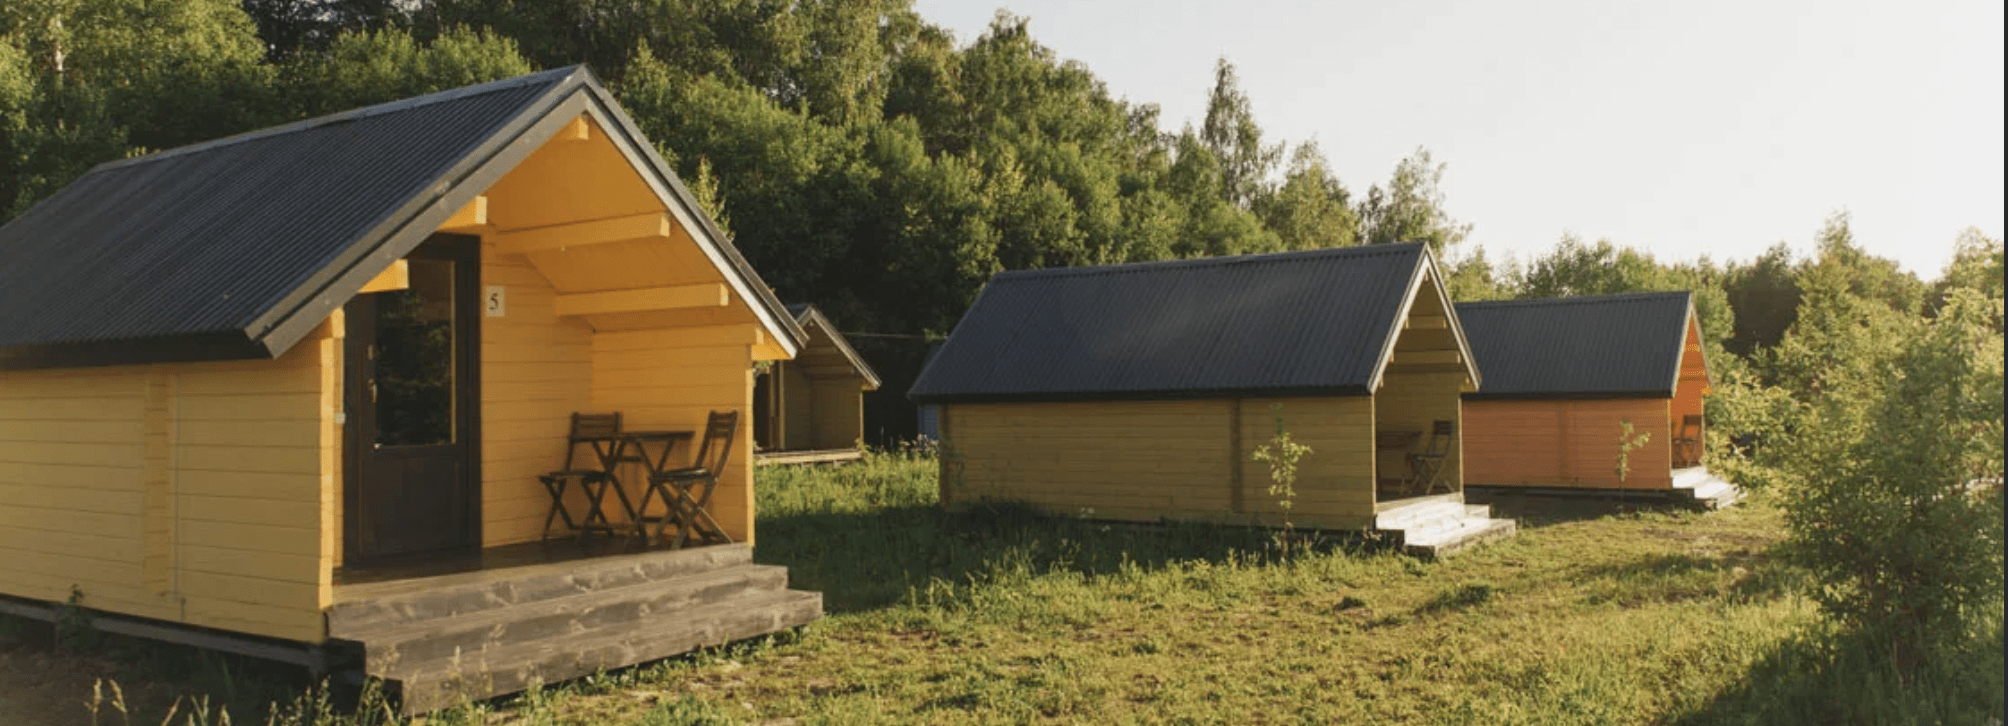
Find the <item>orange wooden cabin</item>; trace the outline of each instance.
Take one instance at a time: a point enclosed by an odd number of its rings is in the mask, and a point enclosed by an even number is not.
[[[1486,378],[1482,391],[1464,394],[1465,475],[1468,486],[1638,490],[1670,490],[1695,477],[1682,475],[1682,470],[1699,470],[1705,453],[1703,398],[1710,393],[1710,377],[1690,292],[1674,292],[1531,300],[1463,303],[1456,306],[1475,357]],[[1621,480],[1616,470],[1624,422],[1646,441],[1626,455],[1630,471]]]

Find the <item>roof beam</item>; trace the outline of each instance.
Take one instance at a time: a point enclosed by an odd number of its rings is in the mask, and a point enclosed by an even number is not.
[[[1405,322],[1404,328],[1411,329],[1445,330],[1449,328],[1449,322],[1447,316],[1415,315],[1410,315]]]
[[[689,285],[600,292],[561,294],[555,300],[556,315],[569,316],[726,306],[730,301],[728,289],[720,282]]]
[[[359,290],[358,294],[382,292],[409,289],[409,268],[408,261],[404,259],[397,259],[389,267],[367,283]]]
[[[812,379],[845,378],[861,378],[857,370],[846,363],[835,365],[805,365],[801,367],[804,375]]]
[[[1427,350],[1423,351],[1398,351],[1394,353],[1389,365],[1396,366],[1423,365],[1461,365],[1463,361],[1461,352],[1456,350]]]
[[[1436,364],[1410,364],[1390,366],[1385,372],[1390,375],[1435,373],[1463,373],[1467,370],[1460,364],[1450,364],[1438,363]]]
[[[488,229],[488,197],[480,194],[440,226],[439,231],[449,233],[466,233],[477,234]]]
[[[666,213],[652,212],[643,214],[564,224],[501,233],[493,236],[500,254],[529,254],[535,252],[564,249],[573,246],[647,239],[669,239],[674,224]]]
[[[585,115],[574,119],[563,128],[557,136],[557,140],[572,141],[582,141],[590,139],[590,127]]]

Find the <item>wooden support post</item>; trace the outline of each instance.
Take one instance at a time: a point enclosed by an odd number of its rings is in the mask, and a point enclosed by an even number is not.
[[[1243,401],[1237,398],[1228,400],[1230,425],[1229,448],[1229,455],[1231,471],[1231,484],[1230,507],[1233,514],[1241,514],[1246,512],[1244,470],[1242,451],[1243,447],[1243,438],[1241,412]]]

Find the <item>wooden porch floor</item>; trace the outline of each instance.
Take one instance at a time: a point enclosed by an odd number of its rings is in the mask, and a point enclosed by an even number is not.
[[[859,460],[864,456],[860,449],[854,448],[815,450],[773,450],[760,452],[756,455],[755,462],[758,466],[798,464],[837,463]]]
[[[821,595],[788,589],[784,567],[754,564],[749,545],[735,544],[681,549],[641,548],[624,539],[528,543],[451,556],[438,556],[342,571],[327,618],[330,637],[361,646],[365,674],[385,681],[407,714],[520,691],[534,683],[553,683],[803,625],[821,616]]]
[[[337,601],[341,599],[342,592],[367,593],[370,589],[361,586],[379,583],[504,570],[598,558],[671,551],[666,548],[644,546],[639,538],[615,538],[593,537],[581,540],[569,536],[540,542],[531,542],[472,550],[442,553],[429,553],[384,560],[359,567],[336,568],[333,577]]]

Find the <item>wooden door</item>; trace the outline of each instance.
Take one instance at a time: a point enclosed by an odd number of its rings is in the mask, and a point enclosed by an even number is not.
[[[361,562],[405,555],[472,548],[479,546],[478,345],[478,238],[440,235],[407,257],[410,285],[403,290],[358,295],[347,307],[346,372],[345,562]]]

